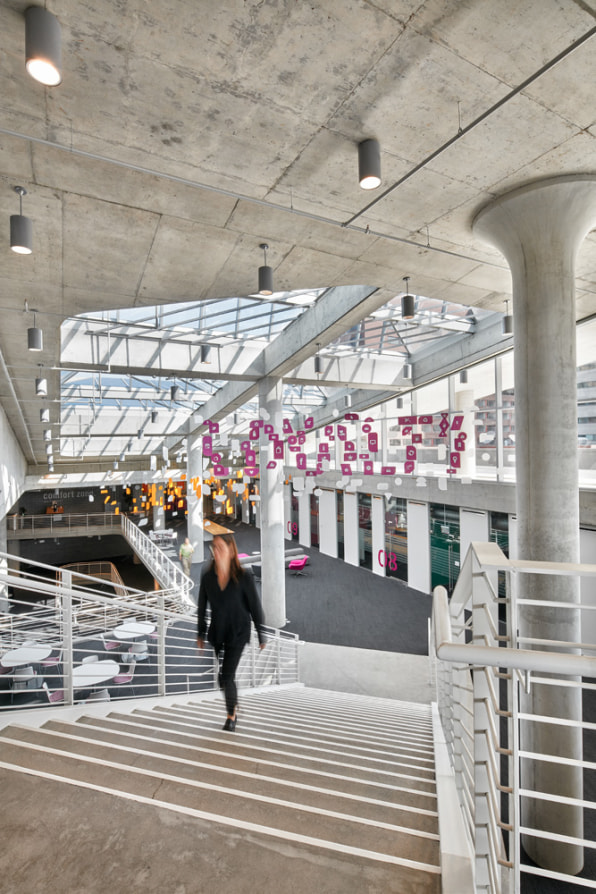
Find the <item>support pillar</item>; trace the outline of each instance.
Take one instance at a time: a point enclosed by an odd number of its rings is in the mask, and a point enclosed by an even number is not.
[[[474,224],[475,232],[502,251],[512,272],[514,320],[514,367],[515,371],[518,555],[519,559],[579,562],[579,517],[577,440],[575,294],[575,260],[582,241],[596,222],[596,175],[576,175],[536,182],[505,195],[481,211]],[[567,728],[543,722],[522,722],[520,741],[522,749],[541,754],[565,755],[575,761],[582,758],[581,692],[570,688],[535,684],[522,703],[522,710],[571,721]],[[581,642],[580,612],[547,606],[549,601],[579,602],[579,582],[576,578],[519,575],[519,597],[543,601],[544,608],[520,607],[519,625],[520,637]],[[583,812],[581,806],[524,798],[522,802],[522,825],[568,836],[583,837]],[[522,760],[522,787],[564,797],[582,799],[582,772],[580,767],[568,767],[543,761]],[[524,846],[530,857],[542,867],[570,874],[579,873],[583,864],[583,847],[526,836]]]
[[[262,568],[262,599],[266,622],[270,626],[280,628],[286,625],[284,543],[284,503],[283,496],[284,468],[282,460],[274,461],[272,443],[263,431],[260,440],[260,521]],[[259,403],[261,415],[267,425],[271,425],[276,433],[282,431],[282,382],[279,378],[267,377],[259,382]]]
[[[204,562],[204,539],[202,490],[203,482],[203,460],[202,437],[198,431],[189,435],[187,441],[187,535],[194,548],[191,564]]]

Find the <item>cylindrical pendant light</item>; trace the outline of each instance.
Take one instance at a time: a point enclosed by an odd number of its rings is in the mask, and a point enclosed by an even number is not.
[[[44,433],[44,440],[49,441],[51,441],[52,437],[52,434],[51,429],[45,429],[43,435]]]
[[[10,244],[13,251],[20,254],[28,254],[32,253],[32,222],[30,218],[23,216],[22,211],[22,197],[28,193],[22,186],[15,186],[14,191],[20,196],[20,211],[18,215],[11,215],[10,220]]]
[[[397,399],[397,409],[403,409],[403,398],[399,397]]]
[[[267,265],[267,258],[266,253],[269,246],[265,243],[261,243],[259,247],[264,251],[264,265],[258,268],[258,294],[266,296],[269,296],[273,294],[273,271],[271,267]]]
[[[40,422],[43,423],[49,423],[50,421],[50,412],[49,408],[44,408],[40,409]]]
[[[29,327],[27,331],[28,346],[28,350],[33,351],[43,351],[43,333],[42,329],[36,326],[36,315],[34,311],[34,320],[33,327]]]
[[[402,370],[402,374],[403,378],[408,379],[412,378],[412,365],[408,363],[405,363]]]
[[[513,315],[509,313],[509,307],[508,309],[509,301],[507,300],[505,301],[506,307],[506,313],[503,318],[502,325],[502,333],[505,337],[513,334]]]
[[[406,284],[406,294],[403,295],[401,299],[402,315],[402,319],[409,320],[415,318],[415,296],[409,293],[409,275],[402,278]]]
[[[319,347],[319,343],[317,343],[317,354],[315,355],[314,362],[314,370],[315,374],[319,375],[321,372],[321,359],[318,352]]]
[[[380,149],[379,142],[375,139],[367,139],[359,144],[358,149],[359,179],[360,187],[367,190],[377,188],[381,182],[381,172]]]
[[[61,27],[56,17],[45,8],[36,6],[27,8],[25,15],[25,27],[26,31],[25,40],[26,68],[29,74],[36,80],[46,86],[55,86],[61,83],[62,78]]]
[[[155,410],[154,409],[151,413],[151,423],[156,423],[158,418],[158,412]]]
[[[47,379],[41,375],[35,379],[35,390],[36,396],[47,396],[48,392]]]
[[[179,388],[177,385],[172,385],[170,389],[170,395],[171,401],[176,401]]]
[[[460,371],[460,377],[459,375],[460,383],[463,384],[467,384],[468,382],[468,373],[466,369]]]

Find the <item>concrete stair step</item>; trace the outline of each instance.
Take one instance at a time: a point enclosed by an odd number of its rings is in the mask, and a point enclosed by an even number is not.
[[[39,744],[33,745],[3,737],[0,741],[0,760],[5,764],[22,767],[68,781],[85,784],[150,800],[155,799],[177,807],[194,809],[235,824],[250,823],[282,836],[295,835],[331,840],[344,847],[364,849],[378,855],[379,860],[385,855],[431,866],[439,866],[439,846],[437,833],[403,827],[395,823],[380,822],[294,802],[290,799],[277,798],[246,791],[241,793],[227,787],[220,787],[194,779],[186,779],[137,766],[125,766],[115,761],[57,750]]]
[[[51,751],[84,756],[150,771],[156,776],[162,775],[196,781],[224,789],[233,789],[237,792],[253,793],[265,798],[290,800],[297,804],[412,828],[437,833],[437,813],[427,807],[399,805],[361,794],[357,796],[343,792],[340,787],[325,787],[302,780],[298,783],[280,776],[276,777],[267,774],[256,763],[250,770],[217,766],[195,759],[160,754],[147,748],[149,743],[130,745],[75,737],[77,726],[65,724],[63,731],[23,727],[10,727],[0,739],[0,753],[8,739],[37,746],[44,751]]]
[[[145,724],[110,718],[87,717],[80,720],[75,726],[81,734],[100,741],[120,743],[133,748],[150,748],[161,753],[207,763],[211,766],[251,771],[255,768],[272,776],[278,776],[299,783],[339,788],[347,794],[361,795],[369,793],[377,799],[407,806],[418,804],[425,809],[434,811],[436,807],[434,784],[430,782],[422,787],[408,786],[407,782],[394,777],[390,779],[362,778],[358,768],[339,767],[333,762],[302,761],[299,767],[291,756],[278,755],[274,752],[256,748],[247,749],[249,753],[240,753],[229,736],[212,738],[185,733],[173,733],[165,727],[158,729],[148,728]],[[47,722],[45,729],[70,732],[70,724],[56,720]]]
[[[378,722],[371,723],[336,712],[317,713],[296,709],[267,704],[267,709],[265,715],[260,703],[244,699],[238,711],[239,718],[243,722],[275,724],[280,730],[308,733],[329,741],[334,740],[350,743],[354,746],[364,747],[368,744],[373,744],[376,749],[382,747],[392,750],[396,749],[405,754],[410,753],[433,760],[433,741],[422,737],[410,730],[403,730],[394,722],[389,720],[382,724]],[[189,705],[183,708],[179,706],[174,710],[182,710],[200,712],[203,716],[222,717],[222,707],[214,701],[200,705]]]
[[[343,756],[340,749],[330,751],[320,747],[312,749],[304,742],[286,742],[280,737],[241,733],[241,727],[233,734],[221,732],[221,722],[202,725],[196,717],[187,717],[168,720],[167,716],[159,710],[151,711],[136,710],[128,716],[111,713],[106,720],[145,727],[178,734],[195,740],[207,738],[219,742],[224,749],[232,749],[234,753],[254,756],[262,753],[280,756],[298,766],[318,765],[336,769],[355,771],[364,779],[382,781],[412,788],[435,792],[434,772],[431,768],[421,769],[406,761],[383,759],[366,759],[359,755],[347,757]]]
[[[50,891],[49,879],[59,880],[60,891],[105,894],[106,890],[149,892],[216,891],[226,894],[297,894],[300,890],[338,894],[440,894],[440,873],[435,869],[425,870],[404,861],[380,861],[358,849],[343,848],[330,841],[316,842],[306,836],[281,839],[252,825],[236,829],[193,810],[174,809],[158,802],[128,799],[97,789],[64,784],[58,780],[25,774],[0,767],[0,787],[3,793],[3,811],[19,834],[18,848],[5,848],[0,860],[3,894]],[[23,834],[42,813],[44,821],[35,821],[32,835]],[[196,879],[196,887],[188,887],[190,879]]]
[[[265,740],[269,746],[281,751],[290,751],[314,758],[324,755],[330,757],[337,756],[338,761],[355,763],[363,768],[384,770],[393,769],[423,779],[433,778],[434,770],[431,759],[410,754],[400,755],[380,743],[378,747],[354,745],[348,737],[347,743],[340,738],[318,736],[313,732],[289,730],[282,726],[267,723],[265,718],[252,724],[241,715],[234,736],[248,745],[252,741]],[[150,720],[155,724],[161,720],[171,724],[173,728],[191,730],[198,727],[213,734],[220,732],[226,714],[210,708],[204,711],[191,707],[187,708],[164,709],[156,708],[150,712],[137,709],[131,716]]]

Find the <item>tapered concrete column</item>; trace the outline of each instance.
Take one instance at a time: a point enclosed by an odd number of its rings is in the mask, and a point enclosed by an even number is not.
[[[191,564],[204,562],[203,502],[202,495],[203,473],[203,460],[202,435],[196,432],[188,436],[187,445],[187,534],[194,547]],[[196,482],[199,486],[195,487],[192,482]]]
[[[502,251],[511,268],[513,289],[518,555],[520,559],[579,562],[579,518],[577,441],[575,295],[575,261],[581,242],[596,222],[596,176],[579,175],[537,182],[505,195],[486,208],[477,216],[473,230]],[[582,759],[582,732],[573,725],[581,720],[581,693],[568,688],[534,684],[521,709],[573,721],[567,729],[544,723],[521,723],[521,748],[530,751]],[[579,613],[560,608],[520,609],[519,627],[521,637],[581,642]],[[530,799],[522,799],[522,824],[563,835],[583,837],[582,807]],[[561,796],[582,799],[582,770],[545,762],[524,760],[522,764],[522,786]],[[577,873],[583,866],[583,848],[529,837],[523,841],[527,852],[540,866],[567,873]],[[519,597],[548,601],[573,602],[579,601],[579,581],[571,578],[519,575]]]
[[[274,463],[273,446],[267,434],[262,430],[260,441],[260,486],[262,578],[262,600],[267,624],[274,627],[282,627],[286,624],[284,541],[284,514],[283,491],[284,472],[282,459],[277,461],[274,468],[267,468]],[[274,432],[282,432],[282,382],[279,378],[267,377],[259,382],[259,403],[261,415],[266,426],[272,426]]]

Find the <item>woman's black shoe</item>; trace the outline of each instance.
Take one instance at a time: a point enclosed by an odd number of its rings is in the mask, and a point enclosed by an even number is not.
[[[236,720],[235,719],[227,718],[223,727],[224,732],[225,731],[235,731],[236,724]]]

